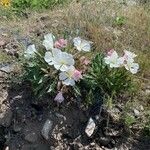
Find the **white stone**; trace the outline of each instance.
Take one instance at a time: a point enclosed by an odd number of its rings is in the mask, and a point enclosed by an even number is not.
[[[92,136],[92,135],[94,132],[96,125],[93,119],[91,118],[90,118],[86,127],[85,132],[86,133],[88,137]]]

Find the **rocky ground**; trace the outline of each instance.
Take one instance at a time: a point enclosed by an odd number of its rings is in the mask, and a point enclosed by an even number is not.
[[[117,106],[110,112],[106,111],[106,109],[98,104],[93,105],[90,109],[86,109],[82,107],[73,99],[67,101],[63,104],[59,106],[49,97],[45,97],[38,101],[33,95],[30,88],[29,84],[23,83],[11,85],[5,79],[1,80],[0,95],[0,105],[1,109],[0,114],[0,150],[50,150],[48,149],[56,150],[63,150],[67,149],[74,150],[106,150],[110,149],[115,150],[146,150],[150,149],[150,144],[148,138],[141,138],[139,134],[136,138],[129,138],[129,134],[126,129],[124,124],[120,122],[115,120],[115,115],[121,111],[121,106]],[[1,73],[2,77],[9,77],[5,72]],[[95,125],[89,124],[89,121],[90,117]],[[2,68],[8,73],[8,66]],[[87,127],[90,128],[89,132],[86,131]],[[89,135],[91,131],[94,134]],[[109,123],[107,126],[108,120],[109,115]],[[135,112],[137,116],[138,112]]]

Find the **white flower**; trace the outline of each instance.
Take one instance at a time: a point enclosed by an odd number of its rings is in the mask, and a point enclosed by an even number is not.
[[[124,60],[124,64],[125,68],[133,74],[136,74],[138,72],[139,68],[139,64],[138,63],[134,63],[134,59],[137,55],[129,51],[125,50],[124,53],[124,57],[123,55]]]
[[[45,46],[46,50],[50,50],[54,48],[54,40],[55,38],[53,34],[51,33],[48,34],[44,36],[43,46]]]
[[[37,53],[36,47],[35,49],[35,45],[29,45],[27,49],[24,53],[24,57],[28,59],[34,57],[35,53],[36,51]]]
[[[124,51],[124,56],[123,56],[126,61],[129,61],[132,62],[130,61],[134,62],[134,59],[137,55],[129,51],[125,50]]]
[[[138,72],[139,68],[139,64],[137,63],[135,63],[131,61],[127,61],[124,65],[126,69],[132,73],[132,74],[136,74]]]
[[[91,44],[91,42],[84,40],[79,37],[77,37],[73,39],[74,45],[77,49],[78,51],[82,51],[82,50],[87,52],[90,51],[91,47],[90,42]]]
[[[116,51],[113,51],[110,56],[109,54],[108,56],[104,58],[105,62],[105,63],[110,65],[110,68],[116,68],[120,67],[123,63],[124,61],[123,57],[120,57],[120,59]]]
[[[62,51],[58,49],[54,49],[52,53],[53,53],[53,58],[54,56],[53,61],[54,66],[57,70],[66,71],[67,70],[69,66],[73,66],[74,64],[75,63],[72,55],[65,52],[62,52]]]
[[[58,70],[65,71],[67,70],[69,66],[73,66],[74,64],[74,60],[72,55],[65,52],[63,52],[59,49],[56,48],[52,49],[52,52],[46,52],[44,58],[46,62],[50,65],[54,65],[54,67]]]
[[[65,72],[61,72],[59,75],[59,79],[63,81],[63,84],[68,85],[74,86],[75,84],[74,75],[75,67],[74,66],[70,66]]]

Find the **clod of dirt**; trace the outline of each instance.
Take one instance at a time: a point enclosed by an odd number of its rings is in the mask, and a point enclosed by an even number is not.
[[[0,71],[2,71],[6,73],[9,73],[13,71],[14,69],[15,64],[14,66],[14,64],[6,63],[4,64],[0,64]]]
[[[4,114],[0,114],[0,125],[3,125],[5,127],[9,127],[11,123],[12,119],[13,112],[12,114],[12,112],[9,108]]]
[[[15,56],[17,59],[19,56],[19,55],[16,50],[17,49],[9,49],[5,48],[5,50],[4,50],[7,54],[11,56]]]
[[[106,137],[101,137],[100,136],[99,141],[102,146],[106,146],[110,143],[110,139]]]
[[[27,133],[29,134],[25,135],[25,140],[32,143],[36,142],[38,138],[38,135],[34,132],[30,132],[32,133]]]
[[[2,47],[2,48],[6,45],[5,41],[1,40],[0,41],[0,47]]]
[[[144,111],[144,107],[141,105],[140,104],[139,109],[142,111]]]
[[[120,134],[121,131],[120,130],[110,129],[112,128],[107,128],[105,132],[104,130],[104,134],[108,137],[115,137],[120,136],[121,132]]]
[[[43,127],[41,131],[42,136],[47,140],[49,139],[49,133],[52,129],[53,123],[51,120],[47,119],[46,122],[45,122]]]
[[[20,132],[22,128],[20,125],[15,123],[13,126],[13,130],[16,132]]]

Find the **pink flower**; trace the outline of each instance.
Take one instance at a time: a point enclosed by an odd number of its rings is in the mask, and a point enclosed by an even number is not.
[[[107,53],[108,56],[111,56],[113,54],[114,50],[115,49],[110,49]]]
[[[58,93],[55,98],[54,101],[58,101],[56,102],[61,103],[65,100],[64,99],[62,92],[58,92]]]
[[[60,40],[59,38],[59,40],[55,42],[54,46],[56,47],[54,48],[63,48],[67,46],[67,40],[61,38]]]
[[[90,60],[83,56],[80,58],[80,62],[84,65],[88,65],[90,62]]]
[[[90,60],[86,59],[83,61],[83,64],[88,65],[90,62]]]
[[[74,69],[73,78],[76,82],[77,81],[82,78],[82,76],[81,71],[75,70]]]

